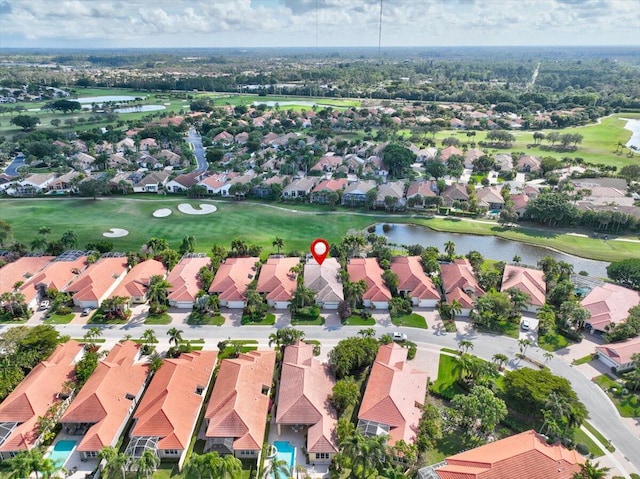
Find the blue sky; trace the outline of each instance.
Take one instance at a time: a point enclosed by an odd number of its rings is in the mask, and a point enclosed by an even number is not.
[[[0,47],[263,47],[299,47],[378,46],[380,0],[0,0]],[[383,0],[382,46],[498,45],[640,45],[640,0]]]

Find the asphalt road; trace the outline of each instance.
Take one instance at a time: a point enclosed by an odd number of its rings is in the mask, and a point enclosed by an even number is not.
[[[202,144],[202,138],[197,132],[194,128],[190,128],[188,134],[187,141],[191,144],[193,148],[193,152],[197,162],[197,169],[194,171],[203,172],[208,169],[208,165],[206,160],[205,151]]]
[[[11,163],[7,167],[4,172],[6,175],[10,176],[15,177],[19,176],[17,169],[25,165],[25,157],[22,155],[17,155]]]
[[[556,356],[546,363],[554,374],[567,378],[589,411],[590,421],[616,448],[631,464],[622,463],[631,473],[633,468],[640,471],[640,439],[621,421],[615,408],[602,390],[562,358]],[[513,359],[508,363],[509,368],[532,367],[529,362],[515,359],[515,354],[519,352],[517,341],[513,338],[474,332],[444,333],[435,329],[424,330],[411,328],[398,328],[389,322],[375,327],[378,335],[398,330],[405,332],[410,340],[420,344],[457,349],[459,339],[472,339],[474,344],[472,354],[488,360],[496,353],[502,353]],[[194,339],[203,338],[215,343],[229,337],[236,339],[258,339],[264,344],[275,329],[270,327],[228,326],[215,327],[209,326],[192,327],[185,324],[181,326],[183,339]],[[307,338],[318,339],[326,346],[330,346],[343,338],[355,335],[363,327],[301,327]],[[106,339],[119,339],[128,334],[138,338],[148,326],[141,324],[128,324],[122,326],[104,327],[102,337]],[[78,339],[84,336],[89,326],[69,324],[57,326],[61,333]],[[543,351],[531,346],[526,352],[528,357],[544,362]],[[166,332],[175,325],[153,326],[158,338],[166,338]],[[8,327],[2,326],[0,332]]]

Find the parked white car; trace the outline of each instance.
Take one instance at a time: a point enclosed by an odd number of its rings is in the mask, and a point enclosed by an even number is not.
[[[398,341],[402,342],[407,340],[407,336],[405,333],[399,332],[398,333],[397,331],[392,333],[392,337],[394,341]]]

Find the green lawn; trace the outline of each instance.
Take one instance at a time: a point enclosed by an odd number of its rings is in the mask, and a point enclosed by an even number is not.
[[[586,420],[582,425],[592,434],[604,445],[609,452],[615,452],[615,448],[593,425]]]
[[[586,445],[589,449],[590,453],[596,457],[600,457],[604,455],[604,451],[583,431],[579,428],[574,428],[572,432],[572,438],[575,443],[582,443]]]
[[[500,334],[505,335],[512,338],[517,339],[519,338],[519,324],[514,322],[506,321],[500,321],[495,324],[493,328],[489,328],[481,326],[475,326],[476,330],[483,332],[488,332]]]
[[[583,357],[572,361],[572,364],[575,365],[580,365],[588,363],[595,359],[593,354],[589,354],[589,355]]]
[[[225,323],[225,319],[222,315],[218,314],[213,315],[205,314],[195,310],[188,316],[187,324],[192,325],[208,325],[221,326]]]
[[[456,370],[457,358],[452,356],[444,354],[441,354],[439,360],[438,379],[431,385],[430,390],[438,395],[449,398],[454,396],[452,395],[464,393],[464,391],[458,386],[457,381],[460,377],[459,370]]]
[[[71,322],[75,316],[73,312],[66,315],[61,315],[54,313],[44,320],[44,324],[67,324]]]
[[[143,324],[152,325],[166,325],[171,323],[172,317],[168,313],[164,313],[159,315],[153,315],[149,314],[145,320]]]
[[[621,416],[626,417],[640,417],[640,402],[638,394],[631,393],[629,394],[623,394],[622,389],[624,388],[606,375],[599,375],[593,381],[600,386],[606,393],[612,401]]]
[[[241,323],[243,325],[258,325],[271,326],[275,324],[275,315],[271,313],[267,313],[262,320],[258,321],[252,321],[249,317],[245,316],[242,318]]]
[[[352,314],[344,323],[345,325],[354,326],[372,326],[376,324],[375,319],[371,317],[369,318],[363,318],[358,314]]]
[[[397,326],[404,326],[425,329],[429,328],[424,317],[416,313],[412,313],[407,315],[391,316],[392,323]]]
[[[573,343],[567,338],[554,331],[549,331],[538,338],[538,346],[547,351],[554,352],[558,350],[566,347]]]
[[[319,326],[324,325],[325,321],[325,318],[321,316],[317,317],[319,318],[314,319],[310,319],[292,318],[291,323],[292,326]]]

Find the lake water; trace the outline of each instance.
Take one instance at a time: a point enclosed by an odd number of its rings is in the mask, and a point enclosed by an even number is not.
[[[622,118],[626,121],[625,129],[632,131],[632,136],[626,144],[627,147],[632,146],[636,146],[634,147],[640,148],[640,120],[636,119],[626,119]]]
[[[82,104],[91,103],[116,102],[132,101],[138,98],[145,98],[143,97],[126,96],[102,96],[82,97],[71,101],[76,101]]]
[[[386,236],[390,242],[406,245],[420,244],[425,247],[430,246],[436,246],[443,253],[445,243],[451,240],[456,244],[456,254],[465,254],[473,250],[480,252],[486,258],[510,262],[515,255],[521,256],[521,264],[536,265],[538,260],[548,255],[559,261],[564,261],[573,265],[575,272],[587,271],[590,276],[606,277],[606,268],[609,263],[581,258],[541,247],[504,239],[493,236],[482,236],[466,234],[442,233],[421,226],[398,224],[391,224],[392,228],[385,234],[382,230],[382,224],[377,224],[375,233]]]
[[[114,109],[114,112],[119,113],[131,113],[144,112],[164,110],[167,108],[162,105],[140,105],[138,106],[126,107]]]

